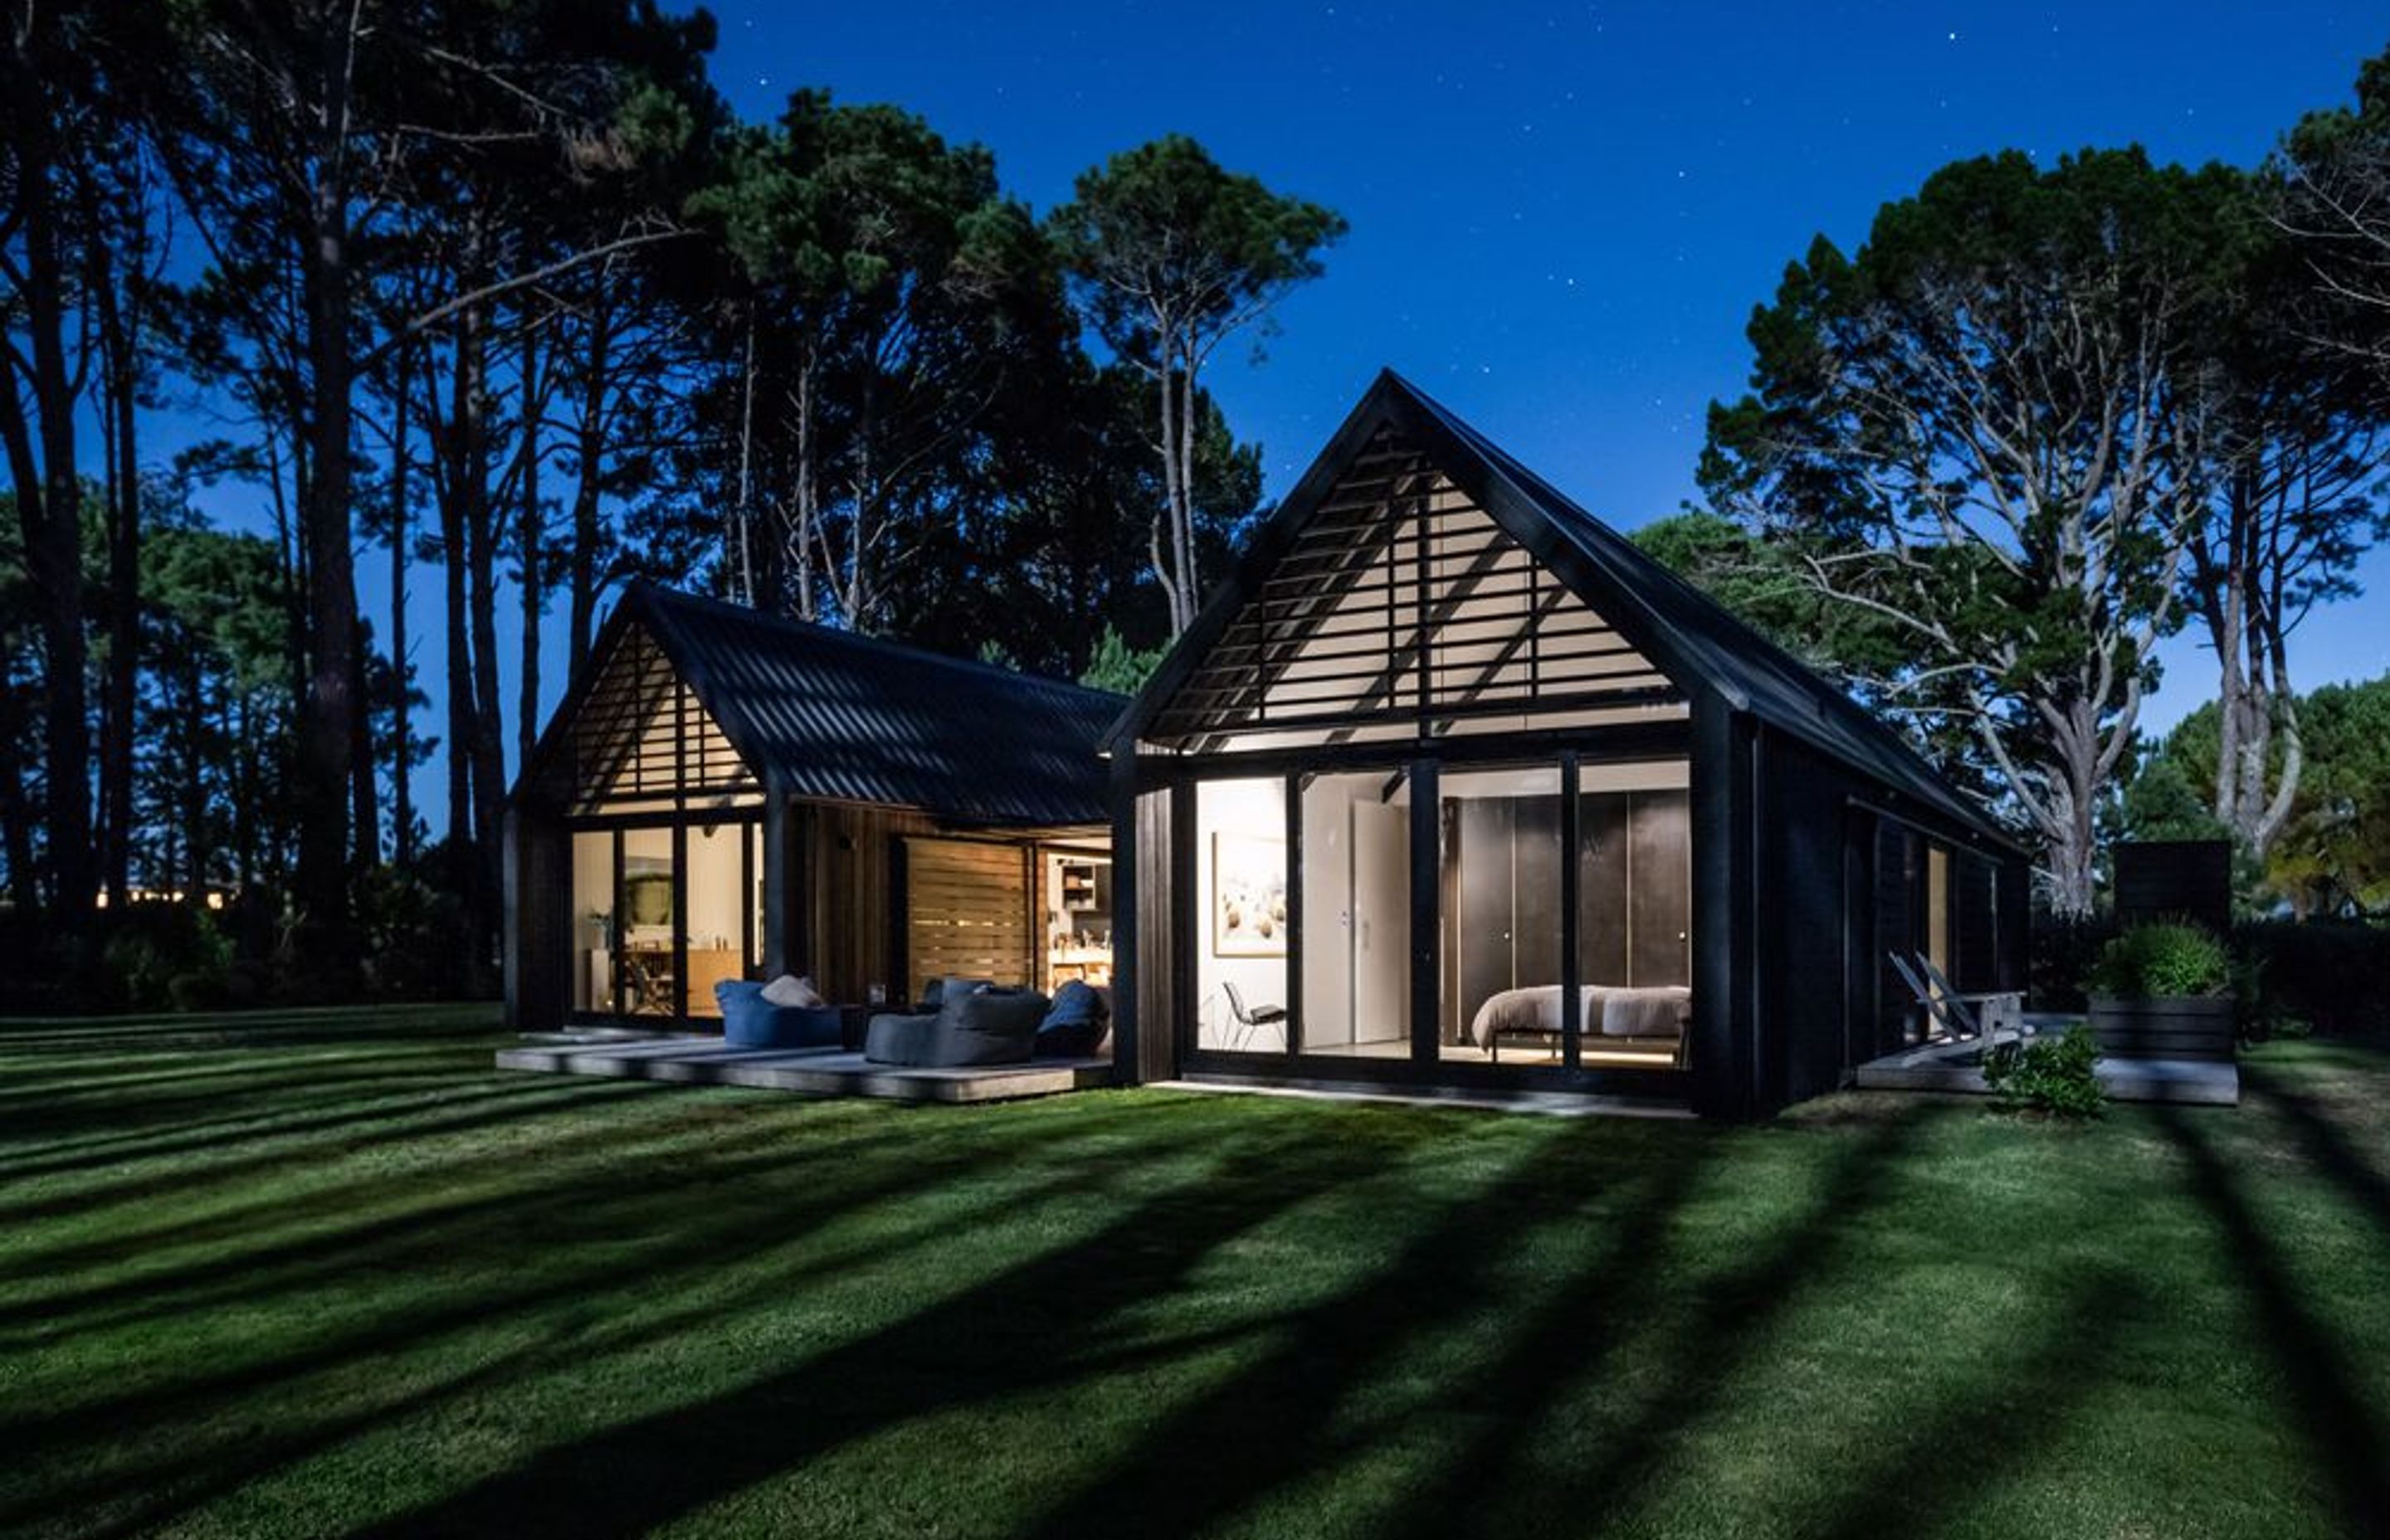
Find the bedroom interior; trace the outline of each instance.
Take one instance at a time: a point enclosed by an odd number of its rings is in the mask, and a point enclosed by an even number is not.
[[[1284,783],[1272,778],[1198,784],[1201,910],[1211,918],[1198,949],[1200,1046],[1223,1052],[1284,1053],[1289,1021],[1240,1020],[1293,1007],[1305,1055],[1381,1059],[1410,1059],[1410,774],[1404,765],[1299,776],[1300,829],[1290,861]],[[1557,1065],[1563,1050],[1559,1000],[1569,895],[1561,878],[1563,766],[1553,764],[1449,771],[1439,778],[1435,849],[1442,932],[1439,1060]],[[1623,1066],[1682,1068],[1690,995],[1689,764],[1679,760],[1579,766],[1575,895],[1584,1060]],[[1291,869],[1300,902],[1284,903]]]

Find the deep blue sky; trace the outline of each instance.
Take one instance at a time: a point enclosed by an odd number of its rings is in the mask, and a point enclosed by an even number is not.
[[[1291,298],[1258,367],[1239,349],[1211,382],[1240,434],[1265,443],[1271,494],[1283,491],[1381,364],[1405,372],[1603,517],[1631,528],[1689,499],[1706,403],[1740,389],[1749,364],[1741,327],[1815,233],[1855,244],[1875,211],[1950,160],[2012,147],[2042,157],[2138,141],[2161,159],[2255,163],[2301,111],[2346,100],[2360,59],[2390,45],[2390,10],[2359,6],[1788,4],[1719,6],[1270,5],[799,5],[723,0],[715,80],[745,114],[767,115],[798,85],[827,84],[843,100],[893,100],[921,113],[946,136],[987,144],[1009,187],[1041,212],[1068,197],[1073,175],[1111,153],[1172,130],[1194,135],[1226,164],[1341,210],[1353,225],[1323,279]],[[2294,666],[2304,685],[2390,671],[2380,598],[2319,613],[2297,637]],[[2178,647],[2151,725],[2164,726],[2212,691],[2211,662],[2187,641]],[[2390,597],[2390,558],[2375,558],[2365,575]]]
[[[1705,404],[1742,385],[1746,316],[1817,232],[1855,244],[1876,209],[1952,159],[2013,147],[2047,159],[2084,147],[2141,143],[2161,159],[2255,163],[2303,110],[2347,100],[2359,60],[2390,44],[2390,10],[2288,0],[2262,6],[2143,3],[2049,7],[1803,3],[1695,8],[1144,3],[1012,6],[722,0],[713,77],[743,114],[768,118],[798,86],[828,86],[843,101],[890,100],[920,113],[947,136],[987,144],[1008,187],[1042,212],[1068,196],[1073,175],[1110,154],[1172,130],[1194,135],[1228,165],[1339,209],[1354,226],[1321,278],[1285,303],[1263,364],[1234,349],[1209,380],[1240,435],[1265,444],[1270,494],[1282,492],[1381,365],[1405,372],[1603,517],[1631,529],[1690,498]],[[2303,687],[2390,671],[2390,552],[2365,564],[2371,595],[2317,615],[2294,641],[2294,670]],[[2160,730],[2213,693],[2213,661],[2186,635],[2143,725]],[[437,580],[424,570],[410,610],[425,686],[439,689]],[[369,554],[360,571],[369,613],[383,627],[383,567]],[[552,621],[546,706],[560,694],[561,615]],[[189,417],[154,436],[159,453],[212,426]],[[436,817],[442,808],[436,764],[418,780],[418,804]],[[502,621],[506,700],[515,700],[512,616]],[[223,495],[210,506],[243,524],[261,520]]]

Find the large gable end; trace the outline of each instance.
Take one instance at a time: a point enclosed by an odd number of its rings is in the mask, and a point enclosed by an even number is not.
[[[1464,489],[1468,468],[1452,465],[1407,422],[1390,381],[1370,397],[1384,407],[1351,424],[1282,511],[1273,535],[1185,644],[1193,659],[1137,729],[1137,737],[1173,748],[1268,747],[1459,735],[1683,713],[1680,685],[1520,537],[1533,535]]]

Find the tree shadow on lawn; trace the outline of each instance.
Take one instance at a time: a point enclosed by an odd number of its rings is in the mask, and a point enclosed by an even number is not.
[[[460,1090],[456,1087],[372,1100],[337,1112],[259,1122],[195,1136],[161,1151],[139,1150],[108,1159],[77,1160],[48,1176],[79,1178],[52,1195],[0,1206],[0,1226],[37,1223],[217,1187],[328,1152],[312,1147],[329,1142],[333,1160],[388,1146],[451,1136],[536,1118],[588,1111],[610,1102],[627,1103],[639,1094],[629,1087],[506,1084]],[[47,1271],[57,1264],[45,1259],[37,1268],[0,1265],[0,1280],[28,1271]],[[146,1236],[118,1238],[117,1247],[149,1243]],[[139,1161],[143,1169],[111,1177],[119,1167]],[[150,1165],[169,1155],[183,1157],[161,1170]]]
[[[1180,1136],[1210,1163],[1179,1187],[1137,1200],[1086,1240],[1014,1264],[949,1301],[941,1301],[730,1400],[769,1417],[725,1410],[725,1424],[690,1425],[690,1412],[664,1411],[638,1423],[635,1438],[610,1433],[568,1450],[565,1473],[531,1477],[531,1500],[514,1491],[514,1478],[498,1478],[393,1526],[404,1533],[520,1533],[534,1525],[563,1533],[632,1533],[649,1525],[621,1517],[678,1477],[690,1505],[725,1491],[725,1464],[754,1457],[776,1465],[808,1436],[808,1416],[824,1403],[855,1395],[873,1372],[921,1358],[943,1358],[900,1379],[917,1389],[897,1392],[909,1414],[946,1398],[946,1379],[961,1362],[999,1360],[979,1394],[1009,1394],[1025,1378],[1063,1373],[1058,1361],[1086,1343],[1083,1314],[1134,1301],[1156,1268],[1203,1252],[1199,1234],[1223,1234],[1260,1221],[1261,1213],[1228,1214],[1228,1224],[1174,1229],[1173,1215],[1219,1209],[1220,1167],[1277,1167],[1300,1152],[1301,1130],[1287,1125],[1225,1144],[1202,1123]],[[585,1301],[585,1279],[568,1279],[528,1299],[509,1299],[480,1315],[520,1315],[546,1303],[585,1303],[599,1322],[597,1345],[577,1338],[483,1366],[414,1396],[311,1428],[302,1438],[227,1449],[227,1458],[198,1457],[133,1475],[138,1485],[178,1487],[119,1526],[140,1529],[396,1418],[546,1363],[558,1366],[730,1320],[738,1310],[787,1301],[810,1270],[854,1270],[871,1260],[867,1251],[796,1267],[769,1267],[737,1292],[624,1330],[602,1325],[606,1301]],[[675,1238],[669,1266],[632,1265],[646,1294],[671,1294],[676,1274],[696,1284],[790,1243],[792,1236],[751,1209],[703,1235]],[[856,1210],[983,1169],[985,1150],[957,1150],[948,1170],[934,1159],[894,1163],[888,1178],[824,1210]],[[363,1362],[382,1346],[418,1346],[426,1321],[375,1328],[375,1341],[346,1341],[340,1357]],[[1045,1161],[1060,1176],[1086,1155],[1077,1123],[1056,1123]],[[948,1216],[888,1245],[968,1246],[968,1227]],[[859,1430],[842,1416],[820,1416],[810,1430],[827,1447]],[[122,1486],[120,1474],[64,1496],[104,1500]],[[1031,1203],[1068,1201],[1067,1179],[1046,1179]],[[623,1263],[610,1263],[604,1282],[622,1288]],[[1018,1217],[1018,1210],[982,1210],[990,1223]],[[1124,1256],[1131,1265],[1096,1268],[1091,1259]],[[489,1324],[472,1315],[431,1329]],[[806,1220],[777,1204],[774,1220]],[[1172,1156],[1171,1138],[1159,1138],[1154,1153]],[[105,1409],[93,1413],[93,1425],[112,1425]]]
[[[752,1108],[752,1118],[690,1120],[675,1116],[668,1096],[653,1093],[648,1110],[666,1121],[608,1122],[542,1139],[527,1149],[485,1150],[400,1177],[373,1172],[299,1196],[272,1195],[187,1221],[125,1233],[96,1243],[32,1255],[26,1270],[56,1284],[50,1292],[0,1305],[0,1328],[105,1330],[226,1303],[260,1307],[279,1293],[327,1283],[365,1269],[439,1262],[468,1238],[479,1245],[533,1244],[547,1231],[569,1231],[639,1205],[683,1201],[686,1194],[787,1168],[789,1127],[774,1109]],[[882,1160],[909,1143],[906,1130],[892,1123],[812,1138],[806,1153],[816,1158]],[[173,1250],[207,1248],[196,1262],[140,1269],[132,1277],[99,1282],[57,1276],[69,1268],[122,1265]],[[532,1117],[586,1111],[621,1087],[557,1087]],[[449,1190],[476,1172],[496,1174],[500,1186],[479,1183],[457,1196],[390,1210],[389,1196]],[[589,1170],[578,1158],[591,1151],[614,1169]],[[702,1160],[674,1162],[692,1142],[700,1144]],[[527,1114],[512,1110],[493,1122],[521,1124]],[[751,1147],[760,1152],[742,1160],[730,1159]]]
[[[1467,1455],[1450,1463],[1442,1480],[1407,1503],[1402,1533],[1422,1539],[1484,1526],[1488,1493],[1504,1490],[1510,1468],[1523,1463],[1550,1409],[1596,1373],[1643,1307],[1638,1298],[1655,1288],[1700,1303],[1664,1355],[1671,1367],[1665,1385],[1640,1405],[1618,1405],[1604,1419],[1615,1431],[1556,1482],[1548,1472],[1536,1476],[1540,1511],[1569,1516],[1593,1529],[1632,1509],[1659,1464],[1654,1454],[1697,1423],[1727,1392],[1738,1370],[1777,1341],[1771,1330],[1815,1283],[1832,1275],[1857,1214],[1878,1200],[1927,1120],[1951,1115],[1947,1108],[1913,1103],[1886,1119],[1849,1129],[1801,1208],[1773,1226],[1730,1270],[1708,1276],[1669,1263],[1666,1215],[1660,1215],[1612,1270],[1560,1294],[1516,1335],[1504,1357],[1487,1368],[1471,1392],[1475,1403],[1497,1410]],[[1590,1315],[1587,1301],[1621,1302],[1606,1316]]]
[[[2120,1328],[2148,1306],[2147,1295],[2130,1277],[2098,1268],[2070,1281],[2062,1298],[2034,1308],[2004,1354],[1987,1369],[1939,1392],[1935,1405],[1914,1408],[1901,1418],[1901,1434],[1856,1469],[1841,1472],[1818,1484],[1839,1508],[1802,1520],[1777,1514],[1786,1532],[1832,1540],[1862,1540],[1932,1533],[1980,1508],[1985,1493],[2024,1471],[2057,1439],[2070,1415],[2102,1387],[2104,1370],[2120,1355]]]
[[[2278,1111],[2297,1139],[2309,1161],[2341,1188],[2345,1197],[2364,1213],[2376,1230],[2390,1237],[2390,1181],[2342,1128],[2324,1102],[2294,1089],[2272,1072],[2245,1064],[2241,1071],[2245,1087],[2255,1091],[2268,1107]]]
[[[2223,1249],[2255,1319],[2254,1336],[2269,1345],[2291,1405],[2353,1534],[2381,1534],[2390,1508],[2390,1440],[2385,1440],[2382,1422],[2345,1367],[2345,1355],[2323,1324],[2301,1299],[2281,1249],[2262,1226],[2224,1160],[2191,1118],[2177,1107],[2154,1106],[2149,1114],[2186,1159],[2193,1195],[2206,1211],[2225,1242]]]
[[[0,1064],[9,1059],[121,1050],[142,1052],[186,1052],[200,1048],[256,1048],[355,1043],[429,1045],[494,1037],[503,1033],[500,1007],[491,1005],[432,1004],[221,1012],[184,1016],[83,1019],[40,1018],[0,1019]]]
[[[517,1125],[529,1129],[539,1121],[595,1112],[629,1099],[610,1086],[507,1087],[393,1109],[374,1102],[241,1134],[221,1133],[175,1151],[190,1161],[135,1179],[135,1187],[117,1192],[81,1190],[28,1201],[6,1212],[11,1221],[32,1223],[58,1213],[76,1216],[101,1212],[147,1189],[167,1192],[201,1188],[260,1172],[288,1174],[315,1163],[327,1167],[377,1147]],[[269,1188],[263,1196],[199,1212],[122,1225],[87,1238],[19,1246],[0,1267],[0,1288],[21,1281],[51,1279],[69,1270],[154,1262],[171,1250],[255,1238],[260,1215],[284,1223],[353,1212],[343,1196],[356,1190],[387,1192],[393,1184],[387,1172],[290,1192]],[[591,1128],[576,1137],[602,1144],[608,1130]],[[0,1327],[8,1323],[20,1306],[0,1306]],[[71,1301],[85,1303],[96,1296],[77,1292]]]
[[[1362,1454],[1395,1431],[1366,1423],[1334,1432],[1337,1411],[1372,1369],[1397,1367],[1407,1344],[1437,1328],[1441,1309],[1483,1302],[1524,1231],[1555,1217],[1592,1224],[1554,1197],[1609,1187],[1614,1231],[1504,1333],[1495,1359],[1405,1417],[1446,1418],[1475,1431],[1403,1492],[1370,1533],[1427,1537],[1467,1532],[1495,1522],[1488,1507],[1518,1455],[1549,1433],[1547,1408],[1588,1380],[1638,1326],[1633,1301],[1651,1290],[1684,1286],[1666,1263],[1670,1233],[1728,1134],[1692,1129],[1625,1174],[1599,1149],[1555,1152],[1412,1243],[1399,1261],[1348,1294],[1323,1302],[1282,1328],[1288,1339],[1279,1350],[1159,1426],[1035,1528],[1042,1540],[1102,1532],[1107,1515],[1135,1512],[1140,1536],[1192,1536]],[[1620,1417],[1643,1440],[1664,1438],[1694,1417],[1736,1351],[1825,1259],[1836,1214],[1865,1199],[1877,1174],[1910,1139],[1907,1118],[1873,1124],[1833,1161],[1809,1206],[1774,1229],[1770,1242],[1747,1265],[1709,1290],[1712,1303],[1677,1357],[1687,1366],[1683,1392]],[[1535,1506],[1543,1516],[1587,1517],[1611,1494],[1591,1479]],[[1613,1486],[1632,1467],[1604,1465]]]
[[[33,1115],[9,1118],[8,1141],[21,1148],[0,1156],[0,1178],[12,1181],[80,1171],[101,1165],[204,1148],[218,1135],[241,1135],[268,1120],[350,1105],[362,1096],[454,1087],[459,1077],[453,1067],[432,1067],[331,1077],[296,1067],[276,1079],[251,1081],[228,1093],[45,1110]]]
[[[1212,1253],[1284,1213],[1382,1172],[1356,1143],[1318,1141],[1308,1119],[1272,1118],[1256,1133],[1227,1140],[1203,1175],[1165,1191],[1137,1196],[1092,1235],[1038,1254],[898,1321],[838,1345],[787,1372],[765,1376],[723,1396],[622,1421],[577,1442],[534,1454],[513,1469],[356,1533],[373,1536],[554,1534],[593,1537],[643,1534],[725,1496],[915,1418],[1077,1381],[1188,1351],[1184,1341],[1118,1349],[1106,1344],[1106,1324],[1180,1290]]]
[[[333,1340],[195,1380],[100,1402],[0,1435],[20,1456],[106,1439],[164,1444],[178,1427],[238,1415],[243,1402],[397,1354],[421,1354],[443,1337],[540,1321],[552,1313],[567,1317],[520,1347],[477,1358],[469,1369],[284,1436],[234,1430],[173,1458],[48,1485],[0,1510],[0,1519],[124,1498],[136,1509],[108,1527],[143,1529],[352,1438],[509,1379],[660,1340],[783,1299],[816,1274],[868,1267],[914,1246],[955,1239],[952,1215],[931,1213],[906,1230],[790,1265],[769,1264],[768,1253],[801,1247],[810,1231],[984,1169],[990,1151],[976,1141],[910,1160],[879,1152],[880,1178],[793,1204],[769,1195],[679,1215],[670,1228],[656,1228],[649,1213],[623,1222],[655,1242],[634,1256],[613,1252],[514,1287],[470,1287],[464,1297],[387,1314]],[[1011,1129],[1002,1145],[1034,1177],[1039,1154],[1074,1165],[1126,1115],[1123,1109],[1100,1119],[1052,1123],[1029,1141]],[[538,1201],[424,1238],[430,1254],[487,1254],[537,1218]],[[600,1233],[618,1227],[606,1199],[566,1195],[588,1230]],[[786,1161],[777,1155],[743,1162],[724,1174],[752,1177]],[[653,1311],[645,1302],[676,1294],[699,1301],[680,1310]],[[1068,1201],[1068,1188],[1050,1184],[1022,1202]],[[395,1264],[385,1256],[359,1258],[355,1270],[367,1273]],[[755,1277],[726,1291],[720,1282],[758,1263]],[[1174,1140],[1160,1137],[1142,1147],[1166,1156]],[[1192,1128],[1183,1136],[1190,1146],[1208,1136]]]

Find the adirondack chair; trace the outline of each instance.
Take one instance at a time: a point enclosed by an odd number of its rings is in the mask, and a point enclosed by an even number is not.
[[[1986,1048],[2001,1041],[2003,1033],[2011,1038],[2022,1034],[2022,995],[2012,992],[1965,993],[1958,990],[1927,956],[1895,951],[1887,954],[1891,965],[1918,1002],[1950,1037],[1980,1040]]]
[[[1916,959],[1928,980],[1945,998],[1966,1009],[1978,1023],[1984,1046],[1988,1048],[2001,1041],[2003,1033],[2012,1039],[2024,1035],[2023,993],[2011,991],[1960,993],[1928,956],[1920,953]]]

